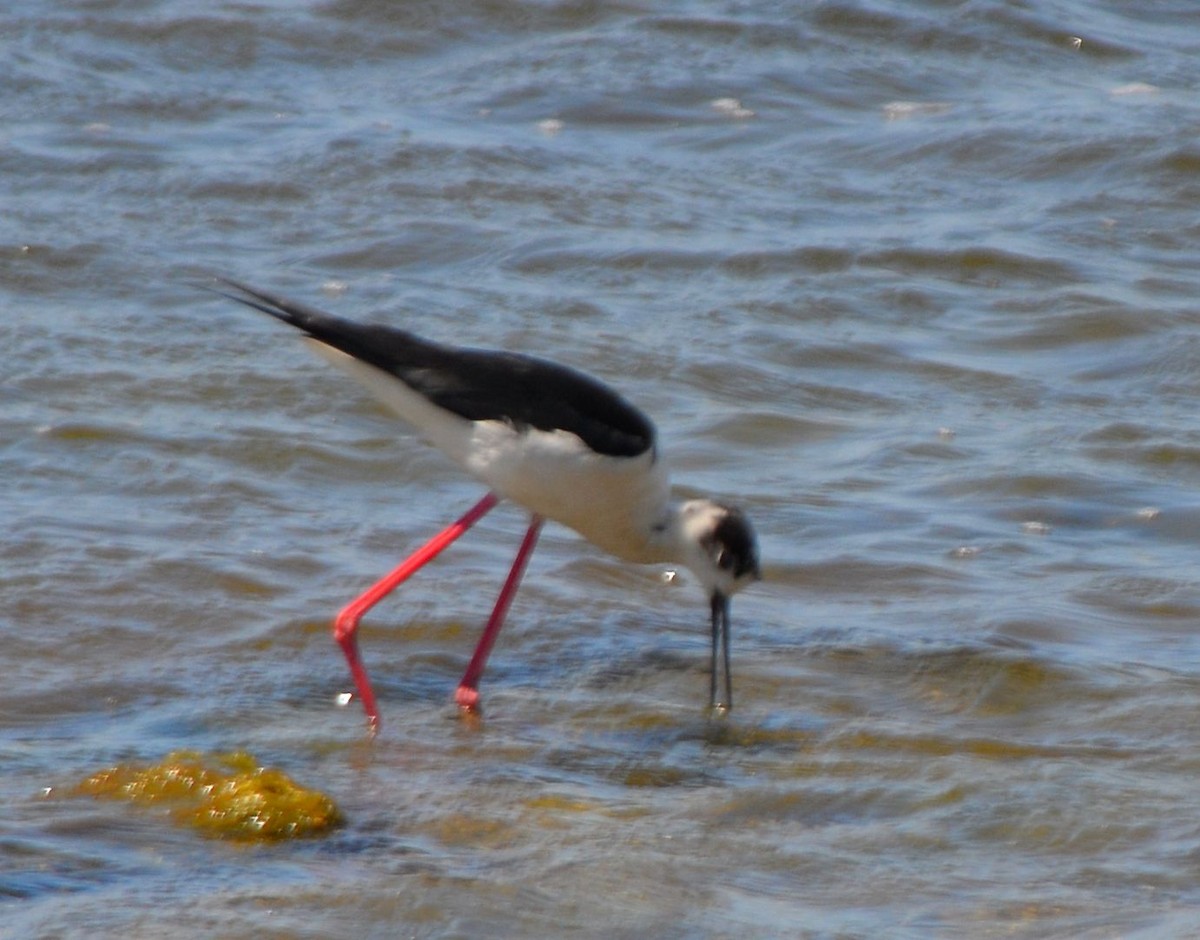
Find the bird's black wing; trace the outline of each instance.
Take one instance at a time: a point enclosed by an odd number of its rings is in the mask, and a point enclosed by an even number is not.
[[[560,429],[575,434],[597,453],[614,456],[635,456],[655,448],[655,430],[651,420],[611,388],[584,373],[555,363],[522,354],[445,346],[421,338],[409,332],[386,326],[354,323],[229,279],[221,280],[231,291],[217,290],[222,295],[266,313],[297,328],[313,338],[392,375],[440,407],[471,420],[501,420],[515,427],[551,431]]]

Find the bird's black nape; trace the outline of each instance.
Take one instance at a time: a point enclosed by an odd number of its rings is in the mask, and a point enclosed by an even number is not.
[[[722,504],[725,514],[714,529],[713,538],[720,548],[718,562],[719,566],[728,571],[736,578],[750,577],[754,580],[761,580],[761,574],[756,537],[745,514],[738,508]]]

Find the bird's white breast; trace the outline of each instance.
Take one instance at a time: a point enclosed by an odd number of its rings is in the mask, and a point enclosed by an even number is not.
[[[602,549],[629,561],[646,562],[663,560],[661,549],[656,547],[652,528],[663,519],[669,496],[669,484],[663,463],[650,452],[632,457],[617,457],[599,454],[589,449],[580,438],[570,432],[517,429],[498,421],[476,422],[466,469],[502,495],[547,518],[570,527]]]

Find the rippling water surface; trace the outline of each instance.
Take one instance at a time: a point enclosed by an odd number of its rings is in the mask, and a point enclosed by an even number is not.
[[[1193,3],[1002,2],[622,3],[175,2],[168,0],[15,1],[3,13],[0,256],[0,480],[0,666],[0,936],[543,937],[1185,937],[1200,934],[1200,429],[1199,16]],[[458,721],[449,699],[525,522],[517,508],[502,508],[366,620],[363,645],[383,707],[383,735],[367,742],[359,710],[334,704],[350,680],[327,631],[338,606],[480,495],[477,487],[274,324],[198,289],[212,272],[234,275],[346,315],[404,324],[441,340],[532,350],[610,379],[656,418],[681,492],[712,492],[745,505],[760,529],[766,579],[734,603],[736,709],[726,721],[706,717],[706,610],[696,585],[604,558],[562,529],[548,528],[485,679],[483,723]],[[245,750],[336,797],[350,822],[330,838],[254,849],[207,841],[147,810],[62,796],[79,777],[122,760],[156,760],[177,748]]]

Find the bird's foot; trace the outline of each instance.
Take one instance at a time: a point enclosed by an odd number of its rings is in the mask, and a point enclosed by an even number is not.
[[[455,695],[455,701],[462,715],[476,717],[482,714],[480,694],[476,688],[461,684],[457,689]]]

